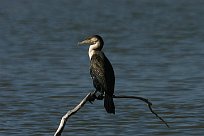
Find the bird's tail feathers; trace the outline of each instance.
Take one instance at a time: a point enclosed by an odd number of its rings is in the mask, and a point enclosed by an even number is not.
[[[112,113],[115,114],[115,106],[113,101],[113,97],[107,94],[105,94],[104,101],[104,106],[105,108],[108,113]]]

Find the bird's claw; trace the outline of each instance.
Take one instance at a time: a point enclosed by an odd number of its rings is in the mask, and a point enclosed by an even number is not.
[[[89,99],[88,101],[92,104],[93,104],[94,100],[97,98],[94,92]]]
[[[103,94],[99,94],[101,95],[98,95],[96,99],[99,100],[103,100],[104,96],[103,98]]]

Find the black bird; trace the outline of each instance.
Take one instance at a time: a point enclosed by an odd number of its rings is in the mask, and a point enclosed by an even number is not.
[[[114,71],[110,62],[103,52],[102,50],[104,43],[102,38],[98,35],[94,35],[87,38],[81,42],[79,42],[79,45],[90,45],[88,53],[90,60],[90,74],[92,78],[94,87],[95,87],[97,92],[100,92],[100,95],[97,97],[99,98],[105,94],[104,99],[104,106],[107,112],[115,114],[115,108],[113,100],[114,89],[115,83],[115,78]]]

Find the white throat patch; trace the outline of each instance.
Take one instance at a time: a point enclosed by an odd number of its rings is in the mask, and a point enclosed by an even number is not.
[[[94,43],[96,44],[90,45],[88,53],[88,54],[91,61],[91,57],[96,53],[94,52],[100,47],[100,43],[98,42]]]

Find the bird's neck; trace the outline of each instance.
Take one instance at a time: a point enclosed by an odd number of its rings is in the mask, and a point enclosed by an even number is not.
[[[96,52],[96,51],[100,51],[101,50],[101,46],[99,42],[96,43],[92,45],[90,45],[88,53],[89,55],[90,61],[92,57]]]

